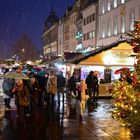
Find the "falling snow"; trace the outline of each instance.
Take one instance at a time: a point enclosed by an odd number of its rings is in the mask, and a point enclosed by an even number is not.
[[[37,48],[37,49],[42,48],[41,44],[41,36],[43,31],[44,25],[44,23],[50,11],[50,2],[47,0],[27,0],[29,1],[21,0],[0,0],[0,8],[1,10],[0,15],[0,19],[2,19],[2,21],[0,23],[0,37],[3,42],[2,43],[6,50],[11,47],[10,45],[14,43],[23,33],[23,32],[27,32]],[[54,8],[56,11],[58,16],[60,16],[64,15],[65,8],[69,5],[73,5],[72,4],[74,0],[59,0],[59,2],[58,4],[58,0],[54,0]]]

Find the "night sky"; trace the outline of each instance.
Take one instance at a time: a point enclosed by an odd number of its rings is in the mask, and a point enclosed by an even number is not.
[[[36,46],[38,51],[39,51],[42,49],[42,45],[41,36],[43,32],[44,27],[44,23],[51,9],[51,0],[0,0],[0,46],[3,46],[5,51],[6,50],[14,44],[16,40],[21,37],[23,33],[27,33],[35,46]],[[74,1],[75,0],[53,0],[54,5],[54,9],[59,17],[63,16],[65,11],[66,7],[72,5]]]

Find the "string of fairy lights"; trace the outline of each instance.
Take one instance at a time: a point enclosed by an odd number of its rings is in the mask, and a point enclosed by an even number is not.
[[[116,82],[115,88],[112,94],[114,101],[114,109],[112,113],[113,118],[121,122],[123,126],[128,127],[132,128],[130,129],[140,128],[140,75],[139,77],[140,73],[140,21],[136,21],[134,25],[134,31],[128,34],[130,37],[130,43],[133,48],[134,53],[136,53],[136,56],[137,62],[134,67],[135,69],[135,70],[131,75],[132,82],[131,84],[126,81],[126,80]],[[128,76],[126,72],[121,72],[127,76]]]

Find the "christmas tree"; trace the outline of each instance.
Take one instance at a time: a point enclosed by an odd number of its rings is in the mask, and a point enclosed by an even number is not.
[[[121,75],[122,75],[123,78],[124,79],[117,82],[114,90],[112,94],[112,95],[114,99],[114,106],[115,106],[114,110],[112,114],[113,118],[120,121],[125,127],[128,127],[132,129],[133,130],[140,129],[140,21],[136,21],[134,25],[134,30],[130,33],[128,34],[130,38],[130,43],[133,48],[134,53],[136,53],[136,63],[134,66],[134,72],[133,72],[130,77],[130,73],[125,71],[122,71]],[[127,81],[127,77],[131,78],[132,80],[132,82],[131,83]]]

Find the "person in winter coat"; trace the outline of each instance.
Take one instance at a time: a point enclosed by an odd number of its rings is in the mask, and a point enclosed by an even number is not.
[[[48,93],[51,99],[51,104],[54,105],[54,96],[56,95],[57,91],[57,77],[54,73],[52,70],[50,73],[49,79],[48,77],[47,88],[47,95]]]
[[[12,96],[13,98],[12,90],[14,86],[14,79],[4,79],[3,84],[2,82],[2,87],[4,95],[3,98],[4,96],[5,110],[6,111],[12,110],[11,109],[10,103],[11,101]],[[9,70],[10,69],[5,69],[5,70],[4,74],[8,72]]]
[[[87,85],[86,85],[84,80],[81,80],[79,87],[78,98],[79,112],[79,121],[82,122],[83,114],[85,110],[85,106],[86,102],[89,97],[88,94],[87,96],[85,92],[87,88]]]
[[[10,102],[12,97],[13,97],[12,88],[13,90],[14,84],[14,80],[12,79],[4,79],[3,84],[2,82],[2,87],[4,95],[3,98],[4,96],[5,107],[5,111],[7,111],[11,110]]]
[[[73,95],[74,94],[75,97],[76,95],[76,84],[77,82],[76,73],[73,73],[72,77],[70,78],[68,82],[70,91]]]
[[[60,73],[57,77],[57,87],[58,91],[57,94],[58,102],[58,106],[60,106],[60,94],[62,94],[63,98],[63,104],[64,102],[64,90],[66,82],[66,79],[64,77],[62,72],[60,72]]]
[[[21,117],[19,118],[24,119],[25,116],[29,116],[29,107],[30,103],[29,94],[27,87],[24,83],[23,80],[16,80],[16,83],[14,89],[15,99],[15,103],[17,107],[17,117]]]
[[[46,86],[47,78],[45,76],[37,75],[37,74],[34,76],[37,80],[39,85],[39,89],[38,102],[38,106],[41,107],[43,106],[43,96],[46,90]]]
[[[38,105],[38,102],[39,98],[38,100],[39,96],[39,86],[38,82],[35,77],[33,77],[29,80],[31,80],[31,100],[32,104],[30,105],[32,105],[32,109],[37,109]]]
[[[90,71],[89,75],[87,77],[85,83],[86,81],[87,87],[87,92],[90,98],[94,97],[93,96],[93,83],[94,85],[93,80],[93,76],[94,72],[92,71]]]

